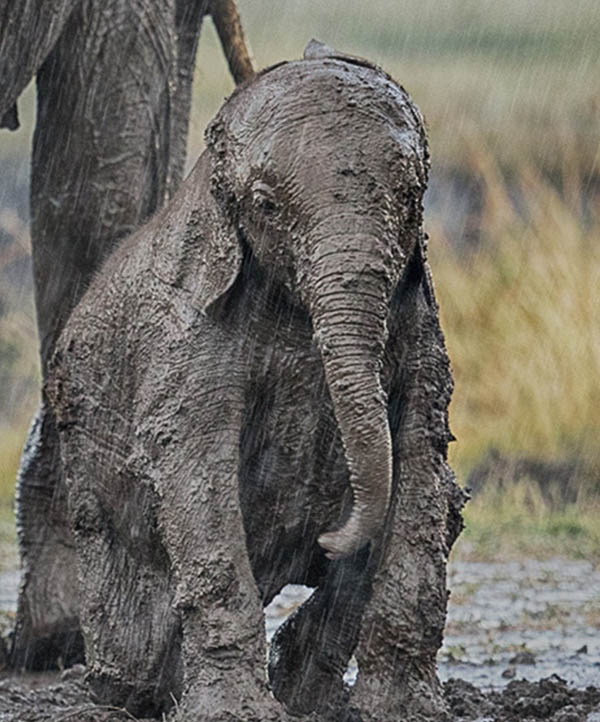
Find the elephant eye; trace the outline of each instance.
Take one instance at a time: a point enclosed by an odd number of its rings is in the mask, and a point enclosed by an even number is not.
[[[277,209],[277,205],[273,189],[268,185],[262,181],[256,181],[252,186],[252,201],[255,208],[263,214],[270,215],[274,213]]]

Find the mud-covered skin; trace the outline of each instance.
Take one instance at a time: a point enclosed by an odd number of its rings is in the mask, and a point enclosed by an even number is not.
[[[277,632],[268,669],[275,694],[290,712],[364,720],[443,719],[445,708],[434,667],[446,617],[446,556],[460,528],[462,496],[447,465],[448,411],[452,383],[426,258],[421,202],[426,183],[428,158],[421,118],[404,91],[379,69],[312,44],[305,60],[276,66],[240,88],[224,106],[206,134],[208,148],[171,203],[146,226],[121,244],[75,311],[57,347],[48,389],[57,412],[80,573],[81,613],[91,685],[97,698],[141,715],[161,712],[175,695],[184,720],[281,720],[287,715],[266,689],[262,608],[288,581],[316,585],[315,595]],[[362,672],[349,701],[341,677],[354,650]]]
[[[210,12],[217,25],[236,82],[253,74],[234,0],[101,0],[5,0],[0,16],[0,127],[17,128],[16,100],[35,74],[37,87],[37,118],[32,150],[31,227],[36,311],[43,379],[57,338],[71,312],[103,262],[120,239],[132,232],[169,199],[180,182],[184,165],[194,63],[203,16]],[[83,658],[75,590],[73,542],[66,515],[66,491],[63,485],[54,416],[43,391],[42,402],[24,453],[18,483],[19,543],[24,572],[11,658],[13,667],[39,669]]]

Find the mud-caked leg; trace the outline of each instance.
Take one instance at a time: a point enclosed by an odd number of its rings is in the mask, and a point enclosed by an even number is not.
[[[453,383],[429,270],[424,260],[425,251],[421,249],[391,317],[390,338],[395,340],[389,349],[389,403],[388,408],[393,447],[393,498],[383,536],[372,550],[373,593],[364,613],[356,655],[360,672],[352,694],[351,705],[360,711],[362,722],[419,722],[448,719],[436,668],[436,655],[442,643],[447,610],[446,568],[449,552],[462,527],[461,510],[465,499],[447,462],[447,446],[452,437],[448,422],[448,411]]]
[[[360,710],[363,722],[445,720],[446,712],[436,668],[436,655],[442,643],[447,609],[446,567],[450,548],[462,526],[460,512],[464,499],[447,461],[447,444],[452,437],[448,425],[448,408],[452,387],[449,364],[433,298],[433,291],[430,286],[427,293],[414,296],[415,307],[407,310],[420,319],[420,323],[404,324],[407,352],[401,360],[402,373],[395,374],[404,381],[390,392],[390,423],[394,445],[394,495],[384,536],[372,555],[374,577],[372,598],[365,611],[357,652],[359,675],[352,697],[352,704]]]
[[[370,580],[366,573],[367,554],[365,549],[353,557],[332,563],[322,584],[304,604],[279,627],[271,643],[269,666],[269,678],[275,694],[293,714],[307,714],[316,710],[327,718],[339,720],[346,696],[343,678],[358,639],[362,614],[371,590]]]
[[[83,642],[79,627],[75,551],[67,511],[67,492],[62,476],[55,416],[44,400],[33,423],[22,460],[18,483],[18,528],[23,570],[23,578],[18,603],[16,623],[11,656],[12,667],[42,670],[61,664],[67,666],[83,660]]]
[[[446,529],[447,508],[440,481],[446,470],[443,461],[425,454],[405,457],[401,463],[398,494],[382,563],[375,576],[372,600],[365,611],[357,653],[359,676],[352,695],[352,704],[360,710],[363,721],[391,722],[397,720],[445,720],[445,708],[436,671],[436,654],[442,643],[447,604],[446,571],[447,554]]]
[[[144,483],[134,485],[129,499],[120,494],[119,501],[123,515],[108,514],[106,506],[92,491],[77,484],[70,485],[73,494],[72,515],[79,557],[81,620],[85,639],[88,672],[87,680],[94,697],[99,703],[125,707],[131,713],[144,716],[160,713],[172,705],[172,699],[178,690],[180,634],[178,620],[171,607],[172,593],[166,555],[158,539],[155,519],[153,494]]]
[[[147,459],[139,460],[121,415],[114,415],[105,407],[94,403],[93,394],[76,393],[77,385],[73,384],[71,395],[64,393],[74,404],[78,398],[81,417],[89,420],[87,427],[82,427],[69,416],[67,401],[61,408],[61,439],[63,466],[68,472],[64,478],[68,493],[68,511],[77,563],[71,574],[77,573],[77,590],[88,672],[87,679],[96,700],[109,705],[125,707],[135,715],[156,714],[172,704],[171,695],[177,692],[178,636],[178,620],[171,607],[172,592],[168,561],[158,530],[156,510],[159,500],[150,478],[145,475]],[[114,431],[114,436],[106,437],[107,430]]]
[[[239,504],[238,480],[239,428],[235,421],[236,413],[224,398],[216,406],[225,418],[226,428],[216,419],[181,420],[185,427],[195,429],[194,437],[166,456],[160,469],[161,525],[176,583],[174,606],[181,620],[182,634],[183,692],[173,717],[190,722],[269,722],[286,718],[281,706],[269,693],[266,681],[266,642],[262,605],[250,566]]]

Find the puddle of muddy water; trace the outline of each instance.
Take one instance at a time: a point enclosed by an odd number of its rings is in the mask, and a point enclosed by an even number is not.
[[[544,561],[526,560],[502,563],[454,561],[449,566],[448,584],[451,591],[445,642],[439,656],[439,673],[443,681],[453,677],[463,679],[484,689],[504,688],[512,679],[538,680],[556,674],[580,689],[600,681],[600,570],[588,561],[555,559]],[[265,610],[267,637],[271,638],[275,630],[288,615],[311,594],[311,589],[290,584]],[[0,611],[13,611],[16,605],[19,574],[13,570],[0,574]],[[351,664],[347,678],[351,683],[356,675],[356,668]]]
[[[451,590],[445,641],[439,656],[439,671],[441,679],[460,678],[485,689],[502,689],[513,679],[537,680],[556,674],[580,689],[600,681],[600,570],[588,561],[555,559],[545,561],[527,560],[499,563],[453,561],[449,567],[449,586]],[[306,587],[290,586],[265,610],[267,633],[269,639],[282,620],[312,593]],[[351,664],[346,679],[352,683],[356,676],[356,666]]]
[[[8,570],[0,573],[0,612],[8,612],[16,609],[16,603],[20,578],[19,570]]]
[[[556,674],[578,688],[598,683],[600,676],[600,570],[588,561],[555,559],[546,561],[524,560],[518,562],[494,563],[454,562],[449,569],[449,586],[452,591],[450,601],[445,641],[439,657],[439,668],[442,681],[455,676],[484,688],[501,688],[515,678],[534,681]]]

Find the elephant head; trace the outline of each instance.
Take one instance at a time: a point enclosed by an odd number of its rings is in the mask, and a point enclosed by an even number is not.
[[[301,60],[271,67],[235,90],[206,131],[212,178],[212,192],[230,230],[210,262],[212,276],[201,304],[206,307],[233,282],[241,263],[240,244],[246,245],[277,283],[284,284],[308,311],[343,442],[353,494],[352,512],[341,529],[322,534],[318,541],[332,559],[348,555],[375,537],[382,529],[390,501],[392,474],[392,451],[386,394],[381,379],[391,296],[422,233],[422,196],[426,185],[428,156],[422,118],[404,90],[380,69],[360,59],[343,56],[313,41]]]

